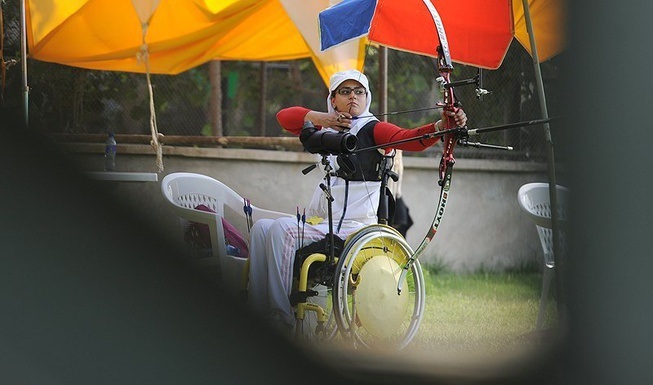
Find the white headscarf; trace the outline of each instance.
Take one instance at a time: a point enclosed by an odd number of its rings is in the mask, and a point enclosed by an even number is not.
[[[331,102],[331,95],[338,87],[342,83],[347,80],[354,80],[360,83],[365,88],[367,93],[365,110],[359,115],[363,118],[353,120],[349,132],[355,134],[366,124],[371,121],[378,121],[378,119],[371,114],[370,109],[372,98],[371,92],[369,88],[369,82],[366,76],[357,70],[353,69],[335,73],[331,76],[330,81],[329,93],[327,96],[327,110],[330,114],[335,111]]]

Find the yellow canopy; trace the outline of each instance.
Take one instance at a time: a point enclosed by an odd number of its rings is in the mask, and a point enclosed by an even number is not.
[[[327,0],[310,1],[294,0],[59,0],[26,0],[26,20],[29,57],[38,60],[91,69],[134,72],[147,72],[143,60],[146,52],[151,73],[166,74],[177,74],[212,60],[277,61],[311,57],[326,83],[333,72],[349,68],[363,69],[364,42],[359,40],[339,47],[333,52],[319,52],[317,13],[332,4]]]
[[[565,49],[566,43],[566,0],[528,0],[529,12],[531,16],[538,54],[541,63],[561,53]],[[513,13],[514,35],[516,39],[520,42],[531,55],[533,54],[527,30],[522,0],[512,0]]]

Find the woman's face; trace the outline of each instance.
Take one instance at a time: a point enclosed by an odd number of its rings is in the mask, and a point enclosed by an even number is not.
[[[339,112],[347,112],[354,116],[358,116],[364,113],[367,102],[367,90],[358,81],[352,80],[346,80],[337,87],[331,99],[331,102],[335,110]]]

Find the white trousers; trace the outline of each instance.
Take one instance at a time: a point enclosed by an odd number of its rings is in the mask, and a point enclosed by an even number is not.
[[[256,222],[252,227],[249,252],[250,262],[248,294],[248,301],[253,308],[267,319],[286,327],[292,327],[295,323],[295,316],[289,298],[293,284],[293,268],[295,253],[298,248],[323,239],[328,232],[328,222],[314,226],[306,224],[304,228],[298,227],[296,218],[285,217],[274,220],[268,219],[262,219]],[[337,236],[343,239],[361,227],[343,226]],[[334,223],[334,232],[338,224]]]

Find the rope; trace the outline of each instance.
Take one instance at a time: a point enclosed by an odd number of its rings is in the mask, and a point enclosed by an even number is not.
[[[152,84],[151,83],[148,46],[145,40],[148,24],[143,22],[142,27],[142,44],[140,50],[137,54],[137,60],[140,62],[144,62],[146,69],[146,75],[149,98],[150,115],[151,141],[150,143],[156,153],[156,163],[158,172],[162,172],[164,169],[163,160],[162,145],[159,141],[159,135],[157,125]]]

